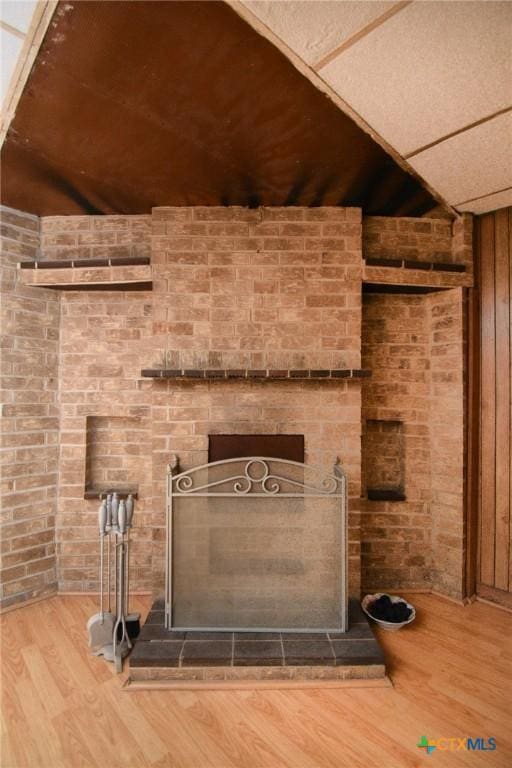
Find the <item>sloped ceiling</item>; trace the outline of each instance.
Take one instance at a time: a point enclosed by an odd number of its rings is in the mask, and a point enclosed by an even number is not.
[[[25,2],[13,2],[13,0],[3,0],[0,4],[0,41],[2,54],[1,59],[0,99],[3,106],[23,47],[26,36],[30,28],[32,19],[37,3],[33,0]]]
[[[374,214],[421,215],[439,202],[371,137],[294,67],[283,53],[223,2],[69,2],[59,3],[21,97],[2,150],[2,203],[42,215],[88,213],[141,213],[156,205],[357,205]],[[352,19],[350,30],[358,28],[361,19]],[[327,47],[337,44],[334,34]]]
[[[366,125],[399,156],[403,158],[452,206],[460,211],[483,212],[512,204],[512,2],[421,2],[348,2],[344,0],[308,2],[293,0],[243,0],[231,3],[245,18],[290,56],[303,65],[302,69],[317,85],[341,100],[361,123]]]
[[[457,210],[480,213],[512,204],[512,2],[337,0],[226,0],[255,31],[248,28],[222,2],[60,2],[26,87],[22,89],[56,4],[55,0],[1,0],[0,11],[2,58],[2,138],[19,98],[19,109],[2,152],[2,202],[37,212],[140,212],[158,204],[355,204],[373,213],[420,215],[442,201]]]

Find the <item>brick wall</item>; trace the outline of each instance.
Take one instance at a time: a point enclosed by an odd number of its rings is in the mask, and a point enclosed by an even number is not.
[[[464,367],[464,298],[461,288],[432,294],[428,298],[431,341],[431,409],[430,414],[431,444],[433,585],[437,590],[456,598],[463,597],[464,569],[464,385],[463,377]]]
[[[47,260],[92,259],[119,258],[139,256],[150,256],[150,245],[151,215],[128,215],[126,216],[62,216],[42,217],[41,222],[41,241],[39,258]]]
[[[452,256],[454,262],[466,264],[468,274],[473,275],[474,270],[473,255],[473,216],[467,213],[463,213],[454,220],[452,224]]]
[[[305,433],[307,461],[330,467],[339,454],[350,476],[352,584],[357,593],[359,581],[360,415],[360,383],[325,383],[155,382],[140,380],[140,369],[160,364],[164,354],[169,365],[183,367],[349,367],[360,368],[361,259],[359,211],[339,209],[154,209],[152,244],[153,293],[63,293],[61,356],[62,430],[59,518],[59,582],[62,590],[88,590],[96,587],[96,502],[82,499],[87,462],[87,422],[107,424],[115,417],[141,419],[146,466],[140,473],[133,552],[137,561],[131,575],[134,589],[159,588],[163,581],[165,468],[172,454],[179,454],[184,468],[207,461],[207,434],[218,432]],[[73,231],[81,231],[80,217],[72,217]],[[90,445],[89,470],[96,458]]]
[[[401,421],[403,429],[404,501],[366,501],[363,506],[362,525],[362,578],[364,590],[432,588],[459,599],[463,595],[464,495],[463,289],[457,288],[421,296],[390,294],[365,295],[363,309],[363,366],[373,369],[372,379],[363,383],[363,434],[367,420]],[[381,465],[381,452],[387,449],[386,439],[364,440],[363,464]]]
[[[364,382],[362,415],[364,435],[368,420],[377,420],[386,424],[401,423],[405,501],[365,501],[362,518],[362,578],[364,590],[424,588],[431,584],[432,561],[431,546],[430,438],[429,433],[430,407],[430,346],[428,305],[425,296],[390,294],[370,294],[364,296],[363,313],[363,366],[372,368],[372,378]],[[381,465],[381,452],[387,448],[377,437],[373,440],[362,440],[366,449],[363,458],[364,466]]]
[[[353,209],[276,208],[252,210],[240,208],[165,208],[153,210],[153,308],[155,356],[166,354],[170,367],[282,368],[360,368],[361,288],[360,211]],[[208,433],[304,433],[307,462],[330,468],[339,454],[350,478],[351,515],[350,522],[351,590],[357,595],[359,584],[360,412],[360,384],[249,382],[169,383],[153,382],[153,464],[155,512],[163,509],[164,471],[170,452],[179,454],[184,468],[207,462]],[[163,535],[157,552],[161,563],[154,580],[163,579]]]
[[[273,208],[252,210],[235,208],[161,208],[153,210],[153,237],[152,260],[155,281],[154,332],[170,355],[171,365],[187,366],[270,368],[309,367],[358,367],[360,359],[361,218],[359,209],[323,208]],[[169,301],[157,301],[162,294],[169,297]]]
[[[414,261],[445,262],[456,261],[455,255],[452,251],[452,221],[447,219],[409,218],[397,218],[373,216],[366,216],[363,220],[363,252],[365,257],[403,259]]]
[[[120,483],[138,487],[132,554],[132,588],[159,590],[163,577],[165,467],[173,453],[180,456],[183,468],[206,462],[208,433],[304,433],[307,462],[329,467],[339,455],[350,479],[350,589],[357,595],[360,577],[361,435],[361,386],[359,382],[159,381],[140,379],[140,369],[162,366],[185,368],[372,368],[375,376],[363,388],[363,420],[376,422],[394,467],[378,466],[371,483],[392,481],[402,460],[406,502],[364,502],[363,545],[363,588],[435,586],[456,596],[460,588],[462,498],[458,477],[454,494],[447,489],[446,465],[461,472],[462,442],[449,465],[443,461],[458,439],[459,421],[451,433],[451,417],[460,417],[462,405],[459,381],[443,380],[448,365],[460,373],[461,289],[427,296],[365,295],[363,358],[361,362],[361,212],[355,209],[295,208],[157,208],[151,216],[53,217],[40,221],[43,238],[40,259],[105,258],[152,254],[153,292],[48,291],[15,285],[13,270],[7,283],[11,302],[34,298],[30,308],[19,309],[20,337],[34,332],[33,340],[18,342],[11,330],[6,345],[28,344],[39,362],[57,351],[58,308],[60,303],[59,401],[61,414],[57,554],[59,588],[68,591],[97,590],[97,501],[84,499],[85,484],[111,483],[113,473]],[[471,258],[471,223],[467,216],[455,221],[367,218],[364,223],[366,254],[418,259],[467,261]],[[44,513],[34,517],[52,525],[57,502],[50,453],[56,462],[57,424],[39,422],[48,469]],[[22,401],[37,407],[38,418],[56,418],[56,390],[37,382]],[[37,219],[9,240],[15,258],[37,256]],[[38,550],[38,561],[53,556],[53,531],[44,551]],[[375,455],[377,442],[364,435],[367,459]],[[127,454],[116,463],[121,432]],[[399,421],[400,445],[390,442]],[[37,477],[43,464],[32,464],[30,473]],[[30,419],[17,427],[36,429]],[[13,386],[8,406],[18,397]],[[26,453],[26,462],[40,459]],[[20,463],[13,453],[7,462]]]
[[[117,486],[136,485],[140,496],[136,504],[131,553],[131,583],[134,590],[150,590],[152,565],[152,526],[151,405],[146,383],[140,381],[141,361],[145,362],[152,331],[152,301],[150,292],[109,292],[67,291],[62,293],[60,362],[61,440],[57,545],[59,588],[65,591],[96,591],[98,584],[98,565],[97,500],[84,500],[85,486],[93,479],[95,485],[102,487],[115,477]],[[119,440],[126,437],[124,458],[112,466],[120,449]],[[99,460],[102,468],[99,476]]]
[[[2,207],[0,211],[1,228],[2,334],[1,363],[2,389],[2,520],[1,606],[5,607],[56,592],[55,520],[57,501],[58,434],[58,359],[60,298],[58,293],[24,286],[19,283],[16,266],[20,260],[36,259],[39,242],[39,219]]]

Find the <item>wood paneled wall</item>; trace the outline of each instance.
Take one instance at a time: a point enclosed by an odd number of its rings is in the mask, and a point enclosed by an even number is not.
[[[512,569],[511,434],[511,370],[512,348],[511,313],[512,265],[512,207],[480,216],[477,220],[477,252],[480,280],[480,464],[478,495],[479,523],[478,542],[477,594],[512,607]]]

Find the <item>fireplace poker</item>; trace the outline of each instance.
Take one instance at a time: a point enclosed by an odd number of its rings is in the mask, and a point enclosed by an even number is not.
[[[116,669],[118,673],[122,671],[122,660],[132,646],[127,630],[125,612],[124,608],[125,604],[125,570],[126,544],[125,540],[126,524],[126,509],[125,500],[120,500],[118,510],[118,534],[120,537],[120,541],[116,543],[116,554],[119,549],[118,566],[118,573],[116,595],[117,617],[113,632],[112,654]]]
[[[111,558],[110,535],[112,524],[112,494],[107,494],[106,502],[107,508],[106,533],[108,533],[107,540],[107,582],[108,604],[108,612],[111,613]]]
[[[129,613],[129,583],[130,575],[129,571],[130,567],[130,538],[134,509],[134,502],[133,495],[129,494],[126,500],[126,527],[127,531],[126,556],[126,580],[125,593],[126,599],[125,608],[126,620],[128,635],[131,639],[135,639],[140,633],[140,613]]]

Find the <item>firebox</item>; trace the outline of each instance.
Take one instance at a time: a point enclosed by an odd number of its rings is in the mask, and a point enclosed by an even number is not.
[[[208,436],[208,461],[212,462],[229,459],[254,456],[269,456],[281,459],[304,463],[304,435],[296,434],[250,434],[246,435],[238,434],[216,434]]]

